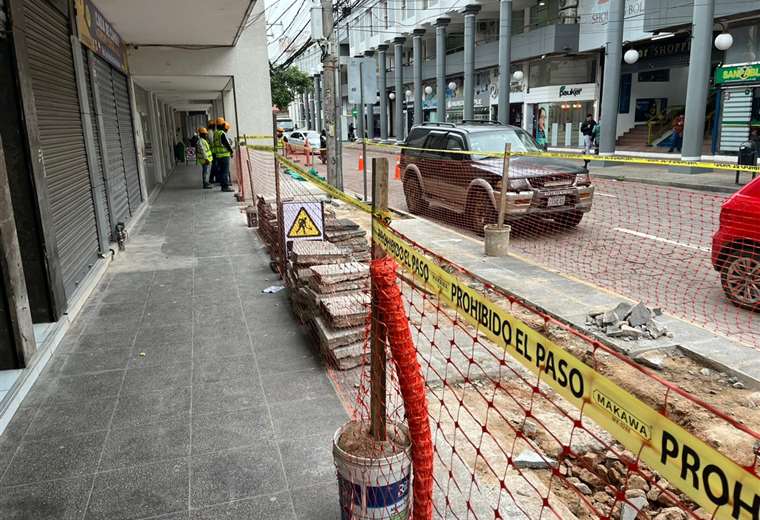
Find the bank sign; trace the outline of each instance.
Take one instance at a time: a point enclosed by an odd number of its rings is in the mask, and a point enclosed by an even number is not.
[[[742,82],[760,82],[760,62],[747,64],[718,67],[715,73],[715,83],[718,84]]]
[[[81,42],[116,68],[126,74],[128,71],[126,46],[121,37],[111,24],[90,0],[75,0],[77,17],[78,35]]]

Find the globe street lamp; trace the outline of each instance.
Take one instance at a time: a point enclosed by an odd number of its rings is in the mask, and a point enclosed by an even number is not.
[[[519,70],[518,70],[514,72],[512,76],[514,80],[520,82],[523,80],[524,76],[524,75],[523,71]]]
[[[395,100],[395,96],[396,97],[394,92],[390,92],[388,96],[390,100]]]
[[[426,86],[424,90],[425,94],[429,96],[433,93],[433,89],[430,85]]]
[[[722,32],[715,37],[714,43],[715,47],[719,50],[724,51],[728,50],[733,44],[733,37],[730,33]]]
[[[634,49],[628,49],[630,50],[626,51],[623,57],[624,61],[629,65],[634,64],[639,60],[640,55],[638,51]]]

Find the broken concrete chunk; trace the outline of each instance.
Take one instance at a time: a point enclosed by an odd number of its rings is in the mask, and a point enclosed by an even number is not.
[[[648,506],[648,501],[646,497],[637,496],[637,497],[630,498],[623,502],[621,513],[621,520],[635,520],[641,510]]]
[[[634,361],[640,364],[656,370],[662,370],[664,367],[664,357],[655,353],[651,352],[647,352],[638,355],[634,357]]]
[[[556,461],[548,457],[543,457],[535,451],[529,450],[524,450],[513,459],[514,466],[518,468],[537,469],[545,469],[556,466]]]
[[[618,320],[622,321],[627,319],[633,307],[634,306],[626,302],[619,303],[613,311],[618,317]]]
[[[640,327],[645,325],[652,320],[652,313],[648,307],[642,303],[638,303],[637,305],[632,308],[626,318],[630,326],[635,327]]]

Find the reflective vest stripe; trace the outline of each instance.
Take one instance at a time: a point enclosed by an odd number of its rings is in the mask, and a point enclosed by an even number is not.
[[[219,158],[230,157],[231,155],[230,151],[222,144],[222,137],[224,134],[224,130],[216,130],[214,134],[213,146],[212,151],[214,158]]]

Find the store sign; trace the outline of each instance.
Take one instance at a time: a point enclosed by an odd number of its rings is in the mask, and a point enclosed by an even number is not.
[[[581,96],[583,89],[582,87],[567,87],[563,85],[559,87],[559,98],[566,97],[577,97]]]
[[[753,81],[760,81],[760,62],[756,63],[718,67],[715,73],[715,83],[718,84]]]
[[[649,59],[659,58],[683,55],[688,55],[690,51],[691,38],[689,33],[683,33],[666,39],[650,41],[644,44],[631,46],[639,52],[639,61]]]
[[[90,0],[76,0],[75,4],[77,16],[78,36],[82,43],[113,66],[126,74],[128,71],[126,46],[121,37],[111,24]]]
[[[609,17],[609,0],[580,0],[578,10],[580,18],[579,50],[584,51],[604,47],[606,39],[606,27]],[[624,28],[623,41],[636,41],[647,37],[651,34],[644,31],[643,25],[646,0],[625,0]]]

